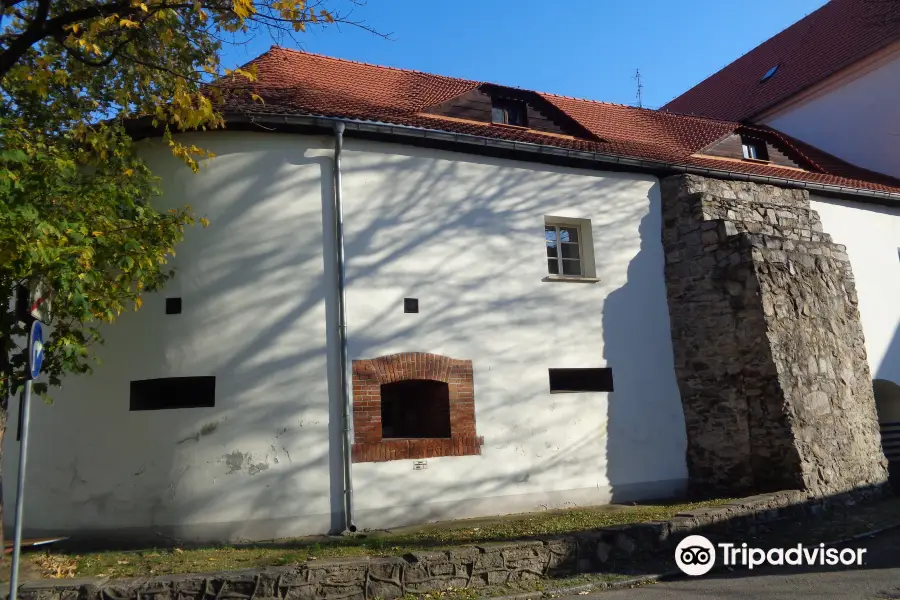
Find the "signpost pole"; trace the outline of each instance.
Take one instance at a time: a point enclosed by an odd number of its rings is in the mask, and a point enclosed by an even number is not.
[[[26,469],[32,385],[32,380],[38,376],[42,365],[43,357],[43,335],[40,321],[36,320],[32,323],[28,343],[28,371],[25,386],[25,395],[22,407],[21,432],[17,481],[13,554],[11,568],[9,600],[16,600],[18,585],[18,572],[22,542],[22,534]]]
[[[28,380],[25,384],[25,395],[22,408],[23,414],[21,423],[22,427],[19,454],[15,516],[15,522],[12,563],[11,567],[9,600],[16,600],[18,585],[18,572],[22,542],[22,533],[25,483],[31,395],[32,389],[32,381]]]

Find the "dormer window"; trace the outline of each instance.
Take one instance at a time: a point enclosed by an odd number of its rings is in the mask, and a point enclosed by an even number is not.
[[[743,158],[749,160],[769,161],[767,148],[764,142],[750,138],[742,137],[741,139]]]
[[[527,127],[526,106],[524,102],[520,101],[503,98],[493,98],[491,104],[492,104],[491,117],[493,123],[517,126],[523,127]]]

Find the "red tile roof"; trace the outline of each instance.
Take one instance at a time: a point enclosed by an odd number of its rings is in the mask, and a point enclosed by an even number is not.
[[[833,0],[736,60],[664,106],[663,110],[735,121],[746,120],[854,63],[900,38],[900,4],[891,0]],[[762,77],[775,65],[779,67],[771,78],[761,82]]]
[[[275,47],[249,63],[256,66],[258,79],[251,87],[264,99],[264,104],[250,102],[246,95],[233,95],[224,113],[252,114],[256,116],[293,114],[337,117],[402,125],[670,163],[900,194],[900,181],[864,170],[768,129],[754,128],[780,137],[782,145],[808,161],[811,172],[768,165],[696,156],[702,149],[743,126],[737,123],[578,99],[545,93],[525,91],[553,105],[597,137],[593,140],[572,138],[481,122],[442,118],[421,111],[480,86],[480,82],[355,62]]]

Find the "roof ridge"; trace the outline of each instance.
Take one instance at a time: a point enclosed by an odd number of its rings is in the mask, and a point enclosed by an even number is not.
[[[642,107],[638,107],[621,103],[612,102],[579,97],[571,96],[549,92],[545,92],[536,90],[529,90],[541,95],[562,98],[584,102],[614,106],[618,106],[638,110],[647,110],[655,112],[655,109],[646,109]]]
[[[474,80],[458,77],[443,75],[412,69],[394,67],[361,61],[346,59],[308,51],[284,47],[274,44],[270,47],[269,52],[273,50],[283,50],[294,53],[341,62],[407,73],[412,73],[434,77],[438,77],[446,79],[452,79],[463,82],[470,82],[480,84],[487,83]]]
[[[579,101],[610,106],[616,106],[631,109],[637,111],[642,111],[655,114],[661,114],[672,115],[678,117],[685,117],[702,121],[739,126],[744,125],[741,122],[698,115],[669,110],[662,107],[656,109],[606,101],[589,99],[546,92],[542,92],[534,90],[534,92],[542,95]]]
[[[639,107],[631,105],[588,98],[571,96],[505,84],[439,74],[413,69],[389,66],[331,56],[323,54],[285,47],[273,43],[268,52],[278,50],[341,62],[405,73],[410,73],[453,80],[478,85],[492,85],[553,97],[609,106],[616,106],[633,110],[654,113],[663,113],[677,116],[694,118],[700,120],[725,124],[740,124],[733,121],[683,113],[668,110]]]
[[[269,50],[283,50],[295,53],[347,63],[384,69],[407,73],[411,73],[454,80],[481,85],[491,85],[544,95],[600,104],[616,106],[659,113],[659,109],[653,109],[606,101],[577,97],[531,89],[519,86],[452,76],[418,70],[399,67],[395,67],[331,56],[323,54],[290,48],[276,45],[272,45]]]

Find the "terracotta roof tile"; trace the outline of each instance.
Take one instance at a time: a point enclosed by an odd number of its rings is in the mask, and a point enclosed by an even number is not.
[[[743,121],[786,99],[893,42],[900,39],[900,5],[891,0],[833,0],[752,50],[665,105],[663,109],[679,113],[701,115],[735,121]],[[761,81],[765,73],[777,65],[778,69],[770,79]]]
[[[258,81],[250,86],[265,100],[263,104],[249,102],[244,95],[233,95],[224,113],[260,114],[297,114],[347,118],[396,124],[601,153],[744,173],[900,193],[900,181],[861,169],[770,129],[754,128],[779,138],[781,144],[809,161],[810,172],[762,164],[694,156],[708,145],[746,126],[734,122],[676,114],[529,91],[553,105],[596,136],[598,140],[571,138],[474,121],[453,120],[422,114],[423,110],[480,86],[480,82],[349,61],[276,47],[248,63],[257,67]]]

